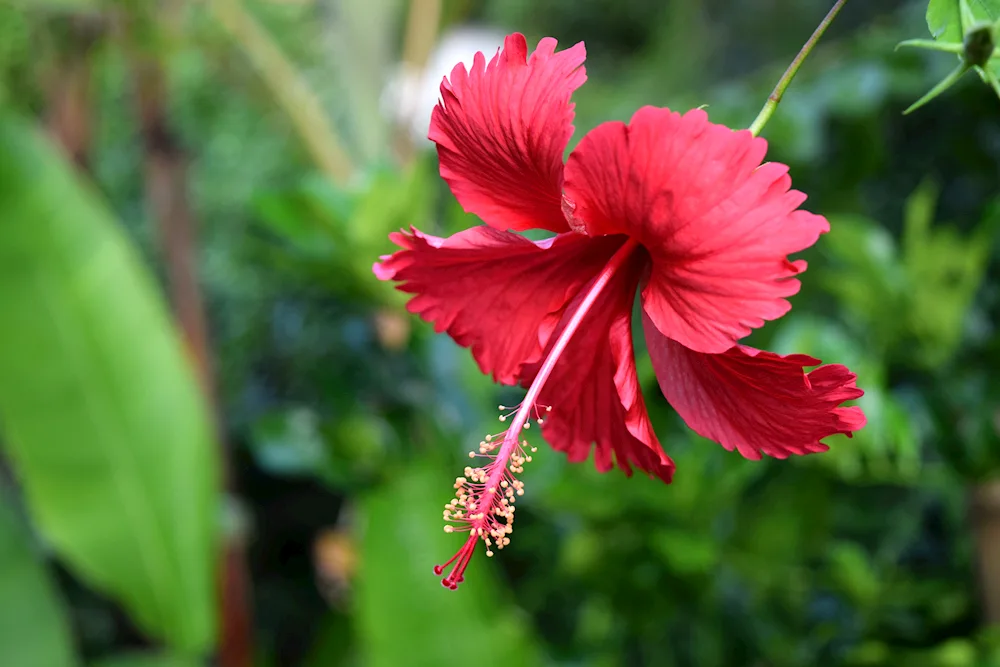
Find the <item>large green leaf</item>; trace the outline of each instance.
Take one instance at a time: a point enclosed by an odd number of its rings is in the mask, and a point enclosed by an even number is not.
[[[369,494],[360,505],[363,531],[360,558],[363,570],[358,582],[356,620],[366,667],[463,667],[468,664],[529,666],[542,664],[542,658],[516,608],[499,598],[492,563],[480,547],[466,574],[466,580],[455,592],[444,588],[432,572],[433,565],[444,561],[461,546],[462,536],[444,534],[440,520],[442,507],[452,491],[448,474],[433,466],[417,464],[388,478],[392,480]],[[517,549],[515,542],[507,549]]]
[[[0,419],[4,443],[26,490],[29,507],[39,527],[71,569],[91,585],[119,599],[144,629],[182,649],[201,652],[211,646],[215,631],[214,582],[217,505],[217,466],[207,408],[160,298],[138,256],[97,197],[77,180],[58,152],[27,121],[0,114],[0,304],[4,320],[0,332]]]
[[[960,0],[929,0],[926,19],[930,32],[935,39],[953,42],[961,42],[964,34],[961,18]],[[994,22],[1000,18],[1000,0],[967,0],[970,11],[976,20]]]
[[[953,42],[961,41],[963,33],[961,22],[961,16],[958,0],[930,0],[927,7],[926,19],[930,32],[935,39]]]
[[[7,506],[0,502],[0,616],[0,664],[24,667],[71,667],[79,664],[76,659],[67,622],[60,605],[60,601],[42,562],[30,546],[27,535]]]

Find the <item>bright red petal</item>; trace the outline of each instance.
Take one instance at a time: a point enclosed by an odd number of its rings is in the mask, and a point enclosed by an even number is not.
[[[765,140],[709,122],[704,111],[695,110],[682,115],[646,106],[634,115],[629,126],[619,122],[602,124],[583,138],[566,165],[566,205],[573,218],[572,226],[592,234],[627,233],[644,245],[653,257],[653,269],[643,292],[643,306],[659,330],[696,352],[723,353],[753,329],[789,311],[787,297],[798,292],[800,282],[791,278],[805,269],[805,261],[788,261],[787,255],[809,247],[829,228],[825,218],[797,209],[806,197],[791,188],[786,166],[774,163],[760,164],[766,152]]]
[[[806,374],[803,369],[822,363],[817,359],[803,354],[782,355],[738,345],[721,354],[706,354],[693,351],[661,334],[648,317],[644,317],[644,329],[650,356],[662,391],[669,402],[694,431],[721,444],[730,451],[735,449],[746,458],[757,460],[764,454],[778,458],[824,451],[829,448],[821,439],[839,432],[850,436],[865,425],[866,419],[860,407],[839,407],[843,402],[860,398],[864,392],[855,385],[856,376],[840,364],[823,365]]]
[[[568,303],[585,283],[596,275],[621,244],[622,238],[592,239],[581,234],[569,233],[535,243],[519,235],[479,225],[445,239],[424,234],[415,229],[390,235],[390,239],[403,249],[375,264],[374,271],[379,279],[400,281],[398,289],[417,295],[407,305],[410,311],[433,323],[437,332],[447,332],[458,344],[470,348],[483,373],[491,373],[496,382],[515,385],[522,364],[537,360]]]
[[[561,209],[564,151],[573,131],[574,106],[570,101],[571,93],[586,81],[583,42],[555,54],[556,39],[542,38],[529,60],[524,35],[514,34],[506,38],[504,48],[486,65],[483,53],[478,53],[469,72],[459,63],[441,86],[442,101],[433,109],[429,138],[437,143],[441,175],[466,211],[474,214],[494,228],[520,230],[540,228],[562,233],[569,230]]]
[[[610,470],[615,463],[630,477],[634,466],[668,483],[672,480],[675,465],[662,449],[649,420],[637,378],[632,341],[631,312],[640,275],[646,264],[641,261],[632,261],[614,277],[598,298],[564,351],[540,394],[538,402],[553,408],[544,418],[543,434],[553,448],[567,453],[571,462],[585,461],[595,443],[595,465],[602,473]],[[521,385],[528,387],[542,364],[525,365]],[[552,338],[553,343],[565,323],[561,323]],[[574,302],[566,310],[573,313]],[[587,291],[585,287],[576,301]]]

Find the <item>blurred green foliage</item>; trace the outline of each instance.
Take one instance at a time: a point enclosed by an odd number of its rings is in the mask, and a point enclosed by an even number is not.
[[[492,386],[466,352],[404,312],[405,297],[371,276],[372,261],[392,249],[386,234],[409,225],[444,236],[477,222],[462,212],[438,177],[430,145],[407,146],[380,107],[389,66],[400,58],[410,2],[363,0],[238,4],[263,27],[323,109],[355,172],[337,182],[312,162],[318,152],[297,124],[248,43],[220,23],[211,2],[184,4],[150,48],[168,76],[167,118],[185,156],[188,191],[200,227],[196,258],[211,328],[222,425],[247,532],[257,665],[575,665],[988,667],[1000,665],[1000,635],[987,627],[967,495],[1000,475],[998,366],[1000,146],[996,101],[986,87],[969,84],[909,117],[900,112],[951,68],[934,54],[892,51],[896,43],[925,29],[926,2],[849,3],[766,127],[771,159],[787,163],[810,208],[829,217],[832,231],[804,256],[811,263],[790,315],[754,334],[750,344],[846,364],[857,372],[869,425],[852,439],[830,438],[830,452],[791,460],[751,462],[691,434],[662,400],[640,339],[637,360],[652,419],[679,472],[673,485],[597,471],[540,447],[511,545],[492,560],[477,553],[462,589],[446,592],[430,570],[461,545],[440,530],[439,513],[469,446],[495,427],[495,404],[518,402],[518,392]],[[0,613],[0,664],[54,665],[161,666],[204,663],[159,652],[212,643],[206,573],[217,563],[196,556],[218,518],[204,496],[216,463],[175,342],[130,245],[167,284],[160,234],[145,195],[144,144],[135,108],[134,52],[114,30],[99,28],[90,48],[90,159],[76,177],[27,129],[0,143],[1,266],[0,432],[11,476],[0,476],[8,504],[26,509],[41,548],[1,514],[0,583],[6,605],[37,621],[12,644]],[[626,1],[452,2],[442,6],[446,30],[470,23],[588,43],[588,81],[577,94],[576,140],[600,121],[627,118],[643,103],[688,108],[707,103],[712,120],[739,127],[751,121],[777,77],[827,8],[827,1],[778,0],[768,3]],[[80,46],[73,12],[0,3],[0,104],[45,122],[60,69]],[[64,282],[55,315],[82,319],[62,326],[80,346],[112,340],[113,355],[77,351],[83,385],[44,396],[75,365],[36,310],[44,300],[25,288],[23,265]],[[115,483],[137,486],[153,507],[140,526],[167,535],[172,568],[149,573],[146,589],[131,576],[144,537],[122,518],[142,504],[114,496]],[[84,401],[103,402],[128,428],[118,440],[91,433],[72,416]],[[48,495],[73,492],[66,477],[96,488],[71,493],[55,520],[71,522],[73,539],[57,540],[43,514]],[[151,590],[197,629],[179,634],[145,612]],[[95,297],[74,276],[99,258],[108,272]],[[59,433],[19,446],[20,425],[30,418]],[[100,538],[116,548],[82,568],[79,546]],[[14,240],[42,235],[49,224],[52,241],[16,255]],[[89,502],[105,507],[93,521],[71,520]],[[64,657],[17,658],[21,646]],[[101,239],[118,259],[110,263],[93,249]],[[103,12],[127,12],[130,5],[105,4]]]
[[[135,653],[133,654],[126,654],[94,663],[94,667],[196,667],[201,662],[188,658],[181,658],[169,655],[163,655],[143,653]]]

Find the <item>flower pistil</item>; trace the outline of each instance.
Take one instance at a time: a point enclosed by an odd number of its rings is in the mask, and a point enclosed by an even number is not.
[[[513,426],[502,433],[488,435],[480,442],[478,451],[469,452],[470,458],[483,458],[489,461],[486,465],[478,467],[466,466],[463,475],[455,479],[455,498],[445,505],[443,517],[446,522],[445,532],[469,532],[469,536],[461,549],[447,562],[434,568],[435,574],[440,576],[446,568],[454,564],[451,571],[442,581],[443,586],[453,589],[464,579],[463,574],[479,539],[485,543],[487,556],[494,556],[493,548],[501,549],[508,545],[513,527],[516,498],[524,494],[524,483],[516,477],[532,459],[531,454],[538,450],[525,439],[521,441]],[[542,419],[536,406],[536,419],[541,424]],[[525,421],[519,430],[528,428],[531,422]],[[508,415],[503,415],[499,418],[504,421]]]
[[[628,240],[618,249],[595,279],[543,361],[522,402],[513,413],[501,415],[500,422],[512,417],[510,428],[500,434],[488,435],[479,443],[479,452],[470,452],[470,458],[482,457],[490,461],[483,467],[466,466],[463,476],[457,477],[455,483],[455,498],[445,505],[443,517],[446,522],[445,532],[468,532],[469,536],[461,548],[445,563],[434,567],[434,574],[440,576],[451,566],[450,572],[441,580],[444,586],[453,590],[464,580],[464,573],[480,539],[485,543],[487,556],[492,556],[494,547],[501,549],[509,544],[513,525],[516,498],[524,494],[524,483],[514,476],[521,473],[536,449],[521,437],[522,430],[528,430],[533,413],[540,426],[545,420],[536,401],[561,355],[602,291],[639,246],[634,240]],[[550,405],[542,408],[545,414],[551,411]]]

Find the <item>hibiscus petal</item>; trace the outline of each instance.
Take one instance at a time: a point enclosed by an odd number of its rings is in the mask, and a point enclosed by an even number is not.
[[[644,245],[653,257],[653,267],[643,292],[643,306],[660,331],[693,350],[709,353],[723,353],[753,329],[786,313],[791,308],[786,298],[799,290],[799,282],[792,277],[806,269],[805,261],[788,261],[787,255],[810,247],[829,227],[825,218],[798,209],[806,197],[791,188],[786,166],[774,163],[760,165],[766,151],[765,140],[709,122],[706,113],[698,109],[683,115],[647,106],[636,113],[629,124],[607,122],[586,135],[570,157],[566,167],[566,207],[573,227],[591,234],[626,233]]]
[[[544,415],[543,435],[554,449],[566,452],[571,463],[586,460],[595,443],[595,465],[602,472],[607,472],[616,463],[630,477],[634,466],[668,483],[672,480],[675,465],[663,451],[649,420],[637,378],[632,341],[631,312],[639,277],[644,268],[644,261],[629,262],[605,287],[560,357],[538,398],[540,405],[552,406],[552,411]],[[529,387],[542,364],[536,363],[523,367],[522,386]],[[567,320],[586,291],[585,287],[567,310]],[[566,323],[562,321],[551,339],[553,343]]]
[[[399,290],[417,295],[407,304],[408,310],[433,323],[437,332],[446,332],[460,345],[470,348],[483,374],[490,373],[497,382],[515,385],[522,364],[537,360],[568,303],[585,283],[595,276],[622,243],[621,237],[594,239],[572,232],[534,243],[520,235],[478,225],[447,238],[432,237],[411,227],[411,232],[394,232],[389,239],[404,249],[381,259],[373,268],[378,279],[400,281]]]
[[[840,364],[823,365],[806,374],[803,369],[822,363],[817,359],[803,354],[781,355],[744,346],[736,346],[720,354],[706,354],[693,351],[663,335],[645,315],[643,320],[647,346],[661,389],[668,401],[694,431],[721,444],[728,450],[736,450],[746,458],[757,460],[764,454],[777,458],[826,451],[829,447],[820,441],[828,436],[842,432],[849,437],[865,425],[866,419],[860,407],[839,407],[843,402],[861,397],[864,392],[855,385],[856,376]]]
[[[486,65],[484,55],[478,52],[468,73],[461,63],[441,85],[441,102],[433,109],[429,138],[437,144],[441,175],[465,210],[476,215],[493,228],[520,230],[540,228],[558,232],[569,231],[561,207],[564,151],[573,131],[574,105],[569,101],[573,91],[585,82],[585,45],[581,43],[555,54],[556,39],[543,38],[529,59],[524,35],[514,34],[506,38],[504,48]]]

